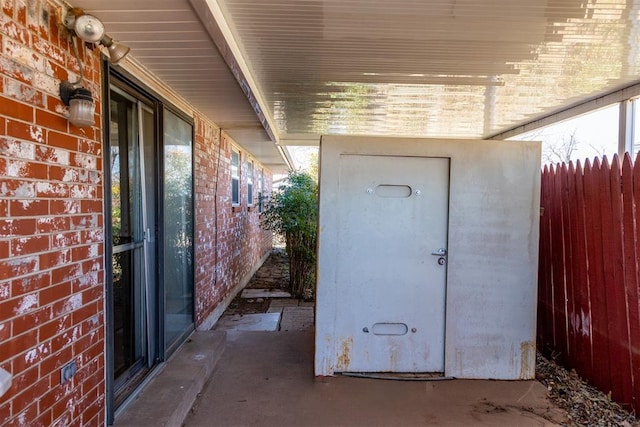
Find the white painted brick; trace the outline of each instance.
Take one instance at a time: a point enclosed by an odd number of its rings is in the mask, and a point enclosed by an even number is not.
[[[0,154],[7,157],[31,160],[35,159],[35,145],[32,143],[10,139],[6,139],[3,144],[0,148]]]
[[[44,73],[40,72],[35,74],[34,83],[34,87],[42,91],[53,95],[58,96],[59,92],[59,87],[60,81],[55,78],[48,75]]]

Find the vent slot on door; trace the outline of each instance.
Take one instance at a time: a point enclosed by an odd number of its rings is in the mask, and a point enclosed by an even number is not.
[[[404,185],[386,185],[378,185],[376,188],[375,194],[380,197],[385,198],[409,198],[412,194],[412,190],[410,186]]]
[[[408,331],[408,326],[403,323],[375,323],[372,328],[372,333],[375,335],[406,335]]]

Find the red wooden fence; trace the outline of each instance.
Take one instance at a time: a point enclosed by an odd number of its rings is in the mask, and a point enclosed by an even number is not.
[[[545,355],[557,357],[567,368],[575,368],[579,375],[606,393],[611,392],[612,398],[630,410],[640,413],[640,309],[639,302],[640,270],[640,154],[634,163],[627,153],[621,164],[615,155],[610,166],[606,158],[589,162],[545,167],[542,174],[540,240],[538,326],[538,346]]]

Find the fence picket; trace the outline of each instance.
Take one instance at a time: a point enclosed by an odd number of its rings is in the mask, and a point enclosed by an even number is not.
[[[605,279],[607,298],[607,310],[609,321],[610,354],[612,381],[612,395],[616,401],[629,407],[632,401],[632,377],[629,347],[628,322],[628,314],[624,281],[623,264],[623,240],[621,195],[621,180],[618,156],[614,155],[610,168],[604,156],[602,171],[603,186],[605,198],[602,204],[603,218],[603,236]]]
[[[606,309],[606,299],[603,286],[602,255],[602,236],[601,232],[602,224],[600,209],[600,191],[598,183],[600,164],[596,157],[593,168],[587,158],[585,165],[584,175],[585,197],[585,210],[586,226],[585,231],[587,239],[588,278],[591,312],[591,325],[594,368],[592,376],[594,385],[601,390],[608,392],[611,388],[608,343],[607,339],[608,331]]]
[[[585,343],[581,322],[582,302],[585,286],[585,282],[580,281],[580,272],[584,269],[579,256],[580,250],[580,242],[579,237],[581,233],[578,227],[578,210],[576,189],[578,177],[573,162],[570,162],[567,177],[567,199],[568,227],[570,241],[569,262],[565,267],[569,274],[570,293],[568,291],[568,301],[567,306],[570,308],[568,316],[569,329],[574,343],[570,343],[569,355],[572,361],[571,365],[579,371],[583,371],[589,352],[584,348],[590,348],[590,344]]]
[[[563,253],[562,271],[564,278],[565,303],[563,304],[566,311],[564,314],[567,339],[567,356],[566,365],[571,368],[575,368],[576,346],[576,334],[573,325],[573,320],[575,312],[575,300],[573,280],[573,246],[571,229],[569,171],[574,168],[570,163],[569,168],[563,163],[560,169],[560,199],[562,230],[562,245]]]
[[[640,153],[638,153],[633,166],[633,196],[635,211],[635,231],[634,235],[635,245],[635,253],[640,257]],[[634,310],[637,309],[640,313],[640,264],[636,257],[636,293],[639,297],[634,301],[630,301],[630,305],[634,305]],[[636,385],[634,394],[636,398],[636,405],[635,407],[636,413],[640,413],[640,374],[636,377]],[[636,361],[640,357],[638,354],[640,351],[640,341],[636,341],[634,344],[634,355]],[[638,363],[638,368],[640,371],[640,363]]]
[[[565,364],[568,355],[566,305],[565,307],[566,296],[566,292],[564,270],[564,249],[563,240],[562,205],[561,201],[562,189],[562,182],[561,166],[558,165],[553,176],[553,193],[551,199],[552,211],[553,215],[551,223],[552,248],[551,252],[552,268],[553,307],[554,315],[554,332],[555,344],[560,360]]]
[[[628,313],[629,329],[630,353],[632,373],[632,387],[634,391],[632,398],[633,407],[638,408],[640,393],[640,351],[636,348],[640,340],[640,313],[638,305],[638,268],[636,262],[636,249],[635,244],[636,228],[635,219],[636,211],[633,198],[633,187],[634,171],[630,155],[626,153],[623,160],[622,171],[623,225],[624,263],[624,279]]]
[[[579,290],[576,295],[580,295],[577,304],[577,313],[576,322],[578,325],[579,340],[577,344],[581,347],[578,353],[583,356],[578,365],[578,372],[582,375],[594,369],[593,360],[593,356],[591,324],[590,292],[588,278],[587,250],[585,228],[585,207],[584,184],[584,174],[580,161],[577,160],[575,174],[575,210],[576,220],[575,224],[576,236],[576,248],[575,257],[573,261],[576,267],[577,272],[574,276],[574,284],[579,283]]]

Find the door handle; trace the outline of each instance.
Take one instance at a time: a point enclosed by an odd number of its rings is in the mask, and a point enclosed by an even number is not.
[[[447,255],[447,249],[445,248],[440,248],[435,251],[431,253],[434,256],[438,256],[443,257]]]

